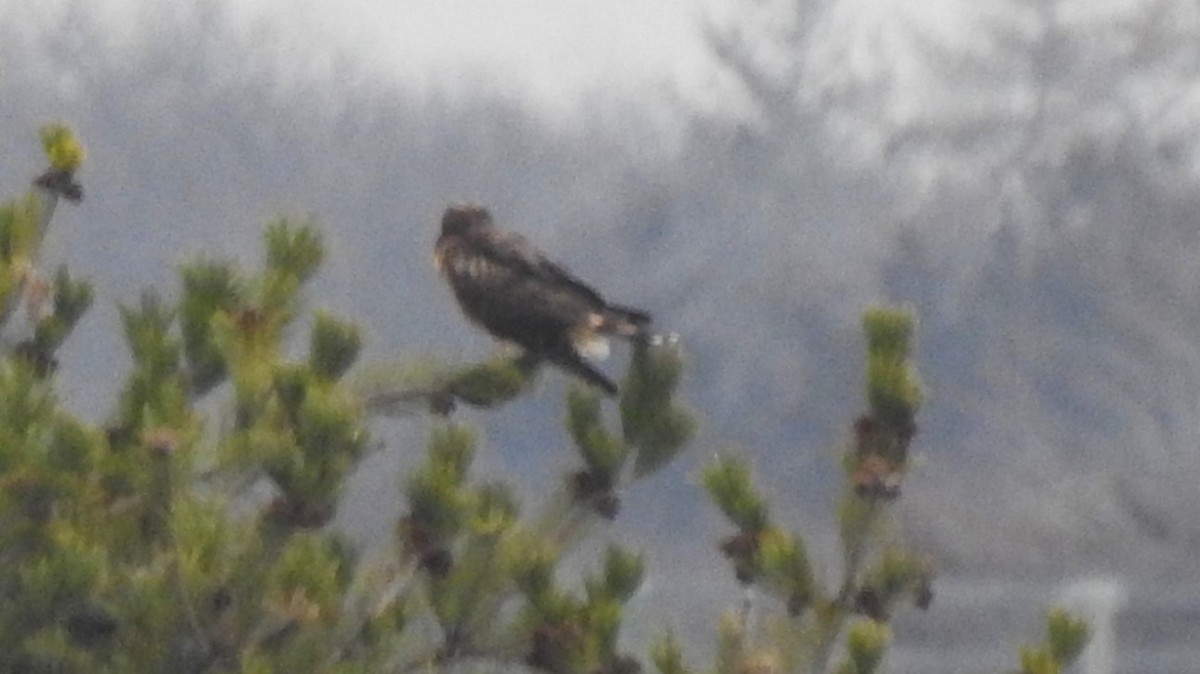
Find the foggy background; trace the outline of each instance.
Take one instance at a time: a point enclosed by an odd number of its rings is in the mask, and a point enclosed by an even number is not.
[[[713,543],[727,530],[696,484],[697,467],[716,451],[734,447],[752,457],[778,517],[810,537],[828,579],[837,573],[831,521],[839,443],[861,404],[859,315],[873,302],[905,302],[920,316],[917,362],[929,391],[899,524],[906,537],[937,560],[943,579],[932,611],[901,622],[890,671],[976,671],[1013,665],[1018,641],[1038,637],[1040,612],[1066,584],[1123,611],[1116,625],[1117,671],[1185,672],[1200,619],[1200,415],[1200,7],[1192,0],[913,0],[584,2],[348,1],[211,0],[203,2],[0,0],[0,195],[20,195],[43,163],[35,131],[46,121],[64,120],[78,130],[88,149],[83,205],[58,212],[43,257],[95,282],[98,302],[62,352],[60,395],[81,415],[103,419],[128,365],[115,309],[149,286],[175,287],[174,266],[200,251],[258,263],[262,225],[279,212],[319,219],[329,245],[328,262],[309,292],[311,303],[364,325],[367,362],[433,354],[466,361],[489,354],[493,344],[464,321],[429,261],[441,211],[449,201],[476,200],[620,303],[644,307],[682,336],[690,359],[684,389],[705,425],[684,460],[625,494],[622,518],[603,534],[647,550],[651,569],[634,617],[649,625],[673,624],[703,656],[720,604],[741,598]],[[563,376],[547,371],[534,395],[499,411],[464,415],[485,437],[479,463],[530,488],[555,479],[573,460],[561,425]],[[427,421],[377,423],[373,434],[387,449],[368,460],[339,518],[361,541],[384,546],[399,502],[399,467],[420,453]]]

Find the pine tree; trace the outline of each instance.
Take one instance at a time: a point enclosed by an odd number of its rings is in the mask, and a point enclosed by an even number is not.
[[[0,205],[0,328],[4,337],[0,375],[0,672],[412,672],[466,665],[539,670],[551,674],[631,674],[641,669],[639,656],[622,650],[622,616],[645,574],[642,556],[620,545],[609,546],[578,590],[556,577],[561,560],[587,538],[591,525],[620,516],[619,493],[677,458],[695,433],[694,415],[675,398],[685,360],[677,341],[635,346],[615,410],[590,389],[573,386],[566,396],[566,429],[579,461],[541,513],[525,513],[511,485],[472,472],[477,432],[450,417],[457,404],[495,409],[527,391],[538,367],[526,358],[502,356],[474,365],[414,368],[400,386],[368,393],[346,382],[364,344],[359,328],[326,312],[312,315],[306,356],[290,358],[282,344],[304,315],[304,289],[325,257],[321,236],[314,223],[280,219],[267,226],[262,268],[248,273],[226,260],[198,258],[182,265],[175,293],[150,292],[119,310],[132,364],[106,421],[94,425],[63,409],[55,396],[56,353],[92,303],[92,288],[61,267],[50,283],[41,279],[39,245],[60,200],[79,202],[82,147],[68,128],[54,125],[42,133],[50,165],[27,197]],[[776,523],[743,461],[724,457],[704,472],[704,486],[737,530],[719,545],[740,580],[781,598],[783,611],[770,634],[751,634],[736,614],[724,622],[714,672],[823,671],[845,639],[835,672],[874,672],[889,642],[888,617],[906,600],[924,608],[931,601],[932,565],[917,553],[880,543],[879,526],[900,492],[922,392],[909,361],[913,324],[904,312],[880,309],[868,313],[868,407],[845,454],[846,488],[840,515],[845,564],[842,584],[830,591],[818,584],[802,538]],[[371,416],[401,411],[437,414],[423,463],[403,478],[404,515],[396,522],[394,549],[385,564],[369,560],[330,523],[351,472],[370,450]],[[1071,662],[1086,642],[1086,627],[1062,613],[1053,613],[1047,644],[1022,651],[1022,672],[1044,674]],[[663,674],[688,673],[677,642],[667,634],[649,656]]]

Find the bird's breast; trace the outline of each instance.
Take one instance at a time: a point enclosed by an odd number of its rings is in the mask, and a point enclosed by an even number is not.
[[[486,257],[458,247],[448,246],[435,249],[434,258],[434,263],[439,272],[453,283],[461,282],[474,283],[493,281],[502,271],[498,266]]]

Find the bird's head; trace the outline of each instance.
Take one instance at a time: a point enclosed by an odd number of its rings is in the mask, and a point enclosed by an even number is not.
[[[492,222],[491,216],[487,209],[483,207],[469,204],[455,204],[447,208],[442,217],[441,230],[441,236],[461,235],[475,228],[490,226]]]

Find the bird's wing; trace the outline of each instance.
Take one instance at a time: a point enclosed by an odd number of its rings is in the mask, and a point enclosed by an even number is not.
[[[598,297],[591,291],[563,281],[562,277],[537,266],[538,259],[526,251],[520,251],[509,246],[500,249],[488,242],[457,240],[444,244],[438,252],[439,265],[455,292],[456,297],[467,315],[496,335],[514,341],[535,351],[542,350],[537,345],[550,343],[597,311]]]
[[[606,306],[605,300],[593,289],[564,267],[552,261],[523,237],[516,233],[495,229],[491,229],[484,233],[485,241],[481,251],[493,259],[497,263],[532,275],[540,280],[571,291],[599,308]]]

